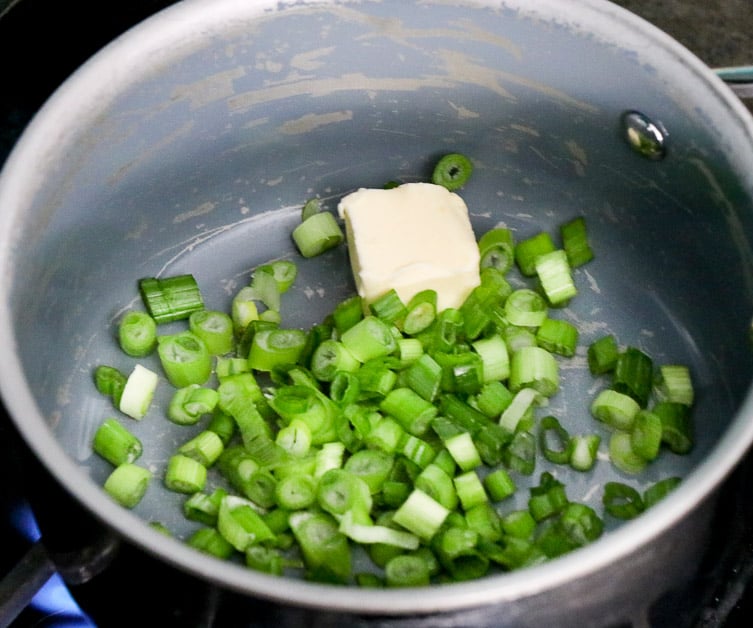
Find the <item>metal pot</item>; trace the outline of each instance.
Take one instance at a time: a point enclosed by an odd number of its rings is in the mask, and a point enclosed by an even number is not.
[[[34,456],[82,506],[119,537],[178,570],[219,587],[250,606],[261,599],[301,620],[358,624],[563,626],[616,624],[636,605],[674,590],[694,572],[702,555],[716,490],[741,459],[753,438],[749,389],[753,364],[748,343],[753,288],[753,126],[749,114],[719,78],[678,43],[628,12],[602,1],[393,2],[258,2],[187,0],[165,10],[112,43],[74,74],[45,105],[17,144],[0,178],[0,343],[8,349],[0,382],[4,402]],[[139,508],[127,513],[100,490],[110,467],[91,454],[91,434],[112,409],[94,389],[90,373],[96,364],[125,364],[112,338],[113,322],[136,299],[135,280],[145,275],[195,274],[207,301],[221,308],[260,262],[297,255],[289,236],[304,200],[318,194],[331,205],[354,188],[425,179],[437,157],[451,150],[469,154],[477,165],[473,182],[463,193],[478,232],[503,221],[523,237],[584,214],[598,258],[578,275],[581,295],[563,314],[587,325],[581,345],[609,329],[625,344],[638,344],[659,360],[691,364],[697,388],[696,445],[689,456],[664,455],[640,478],[621,476],[605,462],[592,472],[567,477],[569,496],[596,504],[604,482],[614,478],[641,486],[672,474],[686,478],[671,495],[634,521],[610,527],[598,542],[546,564],[467,583],[433,586],[425,590],[360,590],[271,577],[204,556],[149,527],[157,519],[183,535],[191,528],[180,512],[181,497],[153,484]],[[353,290],[345,252],[341,249],[301,264],[298,285],[287,304],[290,325],[310,326]],[[188,434],[160,417],[170,393],[160,390],[151,416],[133,427],[146,445],[145,463],[157,466]],[[590,386],[582,352],[567,376],[569,389],[552,402],[552,413],[577,413],[572,429],[593,430],[583,392]]]

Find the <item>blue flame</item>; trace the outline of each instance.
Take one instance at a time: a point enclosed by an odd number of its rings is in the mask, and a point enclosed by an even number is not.
[[[35,595],[30,606],[37,612],[46,616],[44,625],[50,628],[62,627],[91,628],[95,625],[89,620],[73,598],[61,577],[57,574],[53,574],[47,582]],[[10,511],[11,524],[18,532],[32,543],[38,541],[41,536],[39,528],[31,510],[27,504],[21,503]]]

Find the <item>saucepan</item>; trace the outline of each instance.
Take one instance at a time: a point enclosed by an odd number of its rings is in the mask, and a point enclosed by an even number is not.
[[[675,589],[699,566],[716,491],[746,453],[753,438],[750,330],[753,304],[753,123],[747,110],[719,77],[677,42],[629,12],[600,0],[496,0],[460,2],[187,0],[162,11],[111,43],[70,77],[40,110],[9,157],[0,180],[0,344],[4,349],[1,383],[4,403],[34,457],[80,505],[123,541],[194,577],[245,599],[351,624],[420,621],[425,625],[573,625],[595,615],[600,625],[624,621],[624,608]],[[545,408],[573,433],[598,432],[602,437],[593,468],[581,472],[540,459],[531,475],[511,471],[520,491],[494,505],[500,515],[522,507],[544,473],[564,484],[569,500],[587,505],[603,516],[604,530],[593,542],[546,561],[512,570],[498,569],[478,579],[414,587],[360,587],[266,573],[198,551],[184,542],[200,524],[183,516],[184,494],[164,487],[164,465],[180,445],[207,425],[179,425],[165,417],[172,393],[155,355],[135,359],[121,352],[116,335],[118,322],[129,309],[143,309],[136,281],[192,274],[208,308],[230,312],[232,300],[264,263],[293,260],[299,274],[281,298],[281,322],[286,328],[309,329],[356,291],[345,243],[304,259],[291,235],[311,197],[338,222],[338,202],[355,189],[429,181],[440,156],[461,153],[473,163],[472,177],[456,193],[463,197],[476,237],[495,227],[507,228],[518,242],[545,231],[557,240],[561,224],[582,217],[594,258],[571,271],[577,295],[551,312],[580,330],[574,356],[559,357],[561,386]],[[610,427],[593,418],[589,405],[607,380],[589,373],[588,346],[607,335],[665,365],[685,365],[693,380],[692,445],[680,453],[666,447],[639,475],[615,468],[609,458]],[[114,466],[91,449],[94,433],[110,417],[141,439],[144,454],[137,461],[153,478],[138,504],[126,509],[102,489]],[[158,384],[146,417],[126,417],[95,385],[93,374],[101,364],[129,373],[137,362],[157,373]],[[680,481],[665,497],[629,521],[603,513],[602,497],[607,483],[627,485],[639,493],[669,477]],[[413,233],[416,243],[433,236],[432,223]]]

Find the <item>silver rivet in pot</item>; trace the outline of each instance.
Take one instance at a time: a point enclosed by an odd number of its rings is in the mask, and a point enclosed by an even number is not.
[[[668,133],[660,124],[654,122],[645,115],[637,111],[629,111],[622,115],[622,122],[627,142],[636,152],[645,157],[654,160],[659,160],[664,158],[666,154],[666,140]]]

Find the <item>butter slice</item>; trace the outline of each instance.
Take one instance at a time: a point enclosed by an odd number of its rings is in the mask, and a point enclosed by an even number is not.
[[[362,188],[342,198],[338,206],[339,215],[344,219],[351,265],[358,293],[367,305],[394,288],[405,303],[420,290],[435,289],[438,295],[437,310],[459,307],[473,288],[480,284],[478,246],[469,218],[467,206],[461,197],[441,186],[428,183],[407,183],[391,189],[374,189]]]

